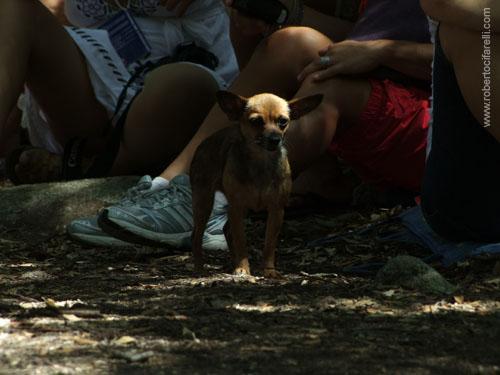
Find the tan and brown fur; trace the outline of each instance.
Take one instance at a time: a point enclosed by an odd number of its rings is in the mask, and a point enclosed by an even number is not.
[[[288,102],[280,97],[270,94],[260,94],[247,99],[222,90],[218,95],[219,105],[232,121],[236,121],[237,125],[226,128],[212,135],[199,146],[195,154],[190,170],[193,199],[193,209],[194,227],[192,241],[195,268],[197,272],[202,271],[204,263],[202,245],[202,238],[213,207],[214,195],[217,190],[224,192],[228,200],[228,224],[224,230],[234,265],[234,273],[251,275],[244,229],[244,220],[249,210],[258,211],[267,210],[268,214],[263,257],[263,271],[265,277],[278,277],[275,267],[275,252],[286,206],[292,186],[291,172],[283,139],[290,122],[299,118],[317,107],[322,99],[321,94]]]

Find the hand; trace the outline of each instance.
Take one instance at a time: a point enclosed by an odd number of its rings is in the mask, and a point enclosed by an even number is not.
[[[367,73],[375,69],[381,65],[383,61],[386,43],[382,40],[368,41],[355,41],[350,40],[330,45],[318,53],[319,57],[305,67],[298,77],[298,81],[302,81],[311,74],[314,81],[323,81],[334,77],[338,75],[354,75]]]
[[[230,10],[231,25],[236,28],[241,35],[248,37],[259,35],[264,36],[269,34],[272,30],[272,26],[262,21],[242,14],[235,9],[231,7],[234,0],[224,0],[225,4]]]
[[[176,10],[175,11],[177,17],[182,17],[185,13],[189,7],[195,0],[162,0],[160,4],[166,6],[167,10],[172,11]]]

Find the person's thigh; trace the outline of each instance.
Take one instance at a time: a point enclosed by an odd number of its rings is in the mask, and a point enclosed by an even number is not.
[[[127,116],[121,148],[111,174],[144,173],[153,167],[163,167],[180,153],[199,127],[210,109],[215,103],[215,94],[218,89],[218,84],[210,72],[203,68],[192,64],[181,63],[167,65],[157,69],[147,76],[144,89],[134,101]]]
[[[17,37],[13,44],[11,53],[15,56],[19,55],[18,61],[10,66],[12,76],[17,76],[20,80],[25,79],[29,88],[33,93],[37,101],[46,113],[57,139],[63,144],[69,139],[75,136],[92,136],[101,135],[107,122],[107,114],[96,98],[90,81],[86,63],[80,51],[69,35],[54,16],[40,3],[34,0],[2,0],[3,4],[1,10],[4,15],[0,17],[0,33],[5,39],[8,35]],[[2,31],[9,32],[5,35]]]
[[[491,58],[488,63],[484,42],[479,33],[466,30],[444,24],[440,25],[439,36],[444,52],[452,64],[463,96],[469,108],[478,122],[484,125],[485,121],[485,113],[486,109],[485,95],[489,95],[486,100],[491,99],[490,109],[492,122],[499,118],[500,114],[500,106],[495,103],[495,99],[500,92],[500,79],[497,77],[500,72],[500,59],[497,57],[500,52],[499,44],[494,41],[499,35],[493,35],[491,39],[493,43],[490,47]],[[497,122],[495,126],[491,126],[488,130],[500,140],[500,124]],[[489,94],[485,94],[485,78],[489,76],[491,80]],[[491,71],[489,75],[482,75],[491,67]]]

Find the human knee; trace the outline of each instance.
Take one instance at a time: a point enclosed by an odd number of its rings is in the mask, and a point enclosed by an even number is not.
[[[213,76],[208,70],[196,65],[187,63],[175,63],[165,65],[154,70],[147,75],[145,82],[146,87],[164,87],[168,90],[174,89],[177,91],[181,89],[190,90],[195,90],[206,94],[209,93],[215,93],[218,89],[218,84]]]
[[[330,39],[314,29],[306,27],[289,27],[277,31],[267,38],[260,48],[260,52],[263,56],[261,57],[288,64],[295,62],[302,62],[303,65],[310,62],[313,58],[317,57],[317,52],[332,43]]]

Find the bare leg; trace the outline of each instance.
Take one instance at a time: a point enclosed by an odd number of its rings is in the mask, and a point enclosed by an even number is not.
[[[359,178],[352,174],[344,175],[341,168],[340,164],[335,156],[329,153],[325,153],[313,163],[308,168],[298,175],[293,184],[293,189],[292,193],[298,195],[304,195],[311,193],[322,198],[335,205],[346,205],[352,202],[353,196],[353,191],[360,183]],[[300,204],[301,199],[294,201]]]
[[[480,33],[442,24],[440,28],[440,38],[444,52],[453,65],[462,94],[469,108],[479,123],[484,124],[485,106],[483,91],[483,86],[484,82],[483,77],[484,66],[482,57],[484,49]],[[500,91],[500,80],[498,75],[500,72],[500,50],[498,42],[500,35],[496,34],[492,37],[491,82],[491,113],[492,125],[487,129],[500,141],[500,105],[495,101]]]
[[[1,0],[0,8],[0,128],[4,125],[10,112],[14,106],[25,82],[33,92],[37,100],[46,113],[57,139],[63,144],[69,139],[75,136],[89,136],[101,134],[107,122],[106,113],[95,98],[88,76],[86,65],[77,47],[59,23],[38,0]]]
[[[147,76],[143,92],[136,98],[128,114],[121,147],[111,173],[112,175],[135,174],[141,174],[145,171],[158,170],[182,151],[183,146],[187,144],[192,137],[215,102],[215,96],[218,86],[211,74],[204,69],[190,64],[172,64],[156,69]]]
[[[327,150],[337,130],[339,123],[346,126],[357,122],[366,104],[371,93],[371,87],[368,81],[349,78],[338,78],[318,83],[306,81],[296,95],[300,97],[318,93],[322,93],[324,97],[322,104],[315,110],[298,121],[294,122],[286,134],[286,143],[290,164],[295,175],[305,170],[320,158]]]
[[[244,70],[230,89],[244,96],[250,96],[260,92],[271,92],[286,98],[292,98],[300,87],[297,77],[304,66],[317,56],[317,52],[332,42],[319,32],[305,28],[287,28],[274,34],[261,44]],[[196,149],[201,142],[216,131],[229,125],[226,115],[216,105],[210,112],[200,128],[189,143],[175,160],[164,172],[162,176],[169,179],[183,173],[187,173],[193,156]]]

